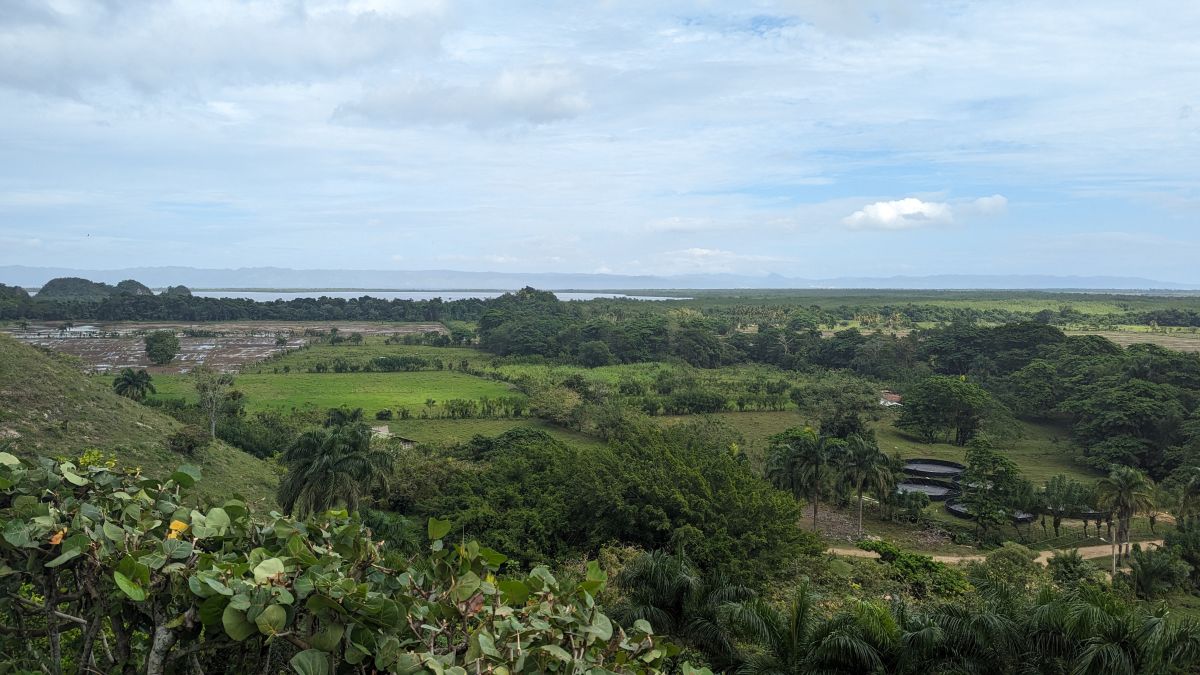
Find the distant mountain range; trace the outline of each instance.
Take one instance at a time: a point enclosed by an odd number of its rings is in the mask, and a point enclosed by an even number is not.
[[[828,279],[805,279],[777,275],[695,274],[666,276],[572,273],[472,272],[448,270],[395,271],[389,270],[302,270],[272,267],[214,269],[183,267],[144,267],[109,270],[93,270],[0,265],[0,283],[36,289],[55,277],[77,277],[112,284],[131,278],[156,289],[181,284],[193,289],[450,290],[506,290],[529,286],[550,290],[749,289],[970,289],[1104,290],[1170,290],[1177,291],[1200,290],[1200,284],[1181,284],[1134,277],[1029,275],[948,275],[872,277],[843,277]]]

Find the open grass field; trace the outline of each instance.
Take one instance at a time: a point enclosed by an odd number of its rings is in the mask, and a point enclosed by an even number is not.
[[[316,344],[250,365],[242,371],[248,373],[269,373],[280,372],[286,367],[292,372],[306,372],[322,362],[329,366],[336,359],[361,367],[379,357],[412,355],[432,360],[439,359],[446,363],[457,364],[464,360],[471,362],[472,366],[480,366],[494,358],[491,354],[472,348],[450,347],[438,347],[419,345],[386,345],[384,336],[367,336],[361,346],[341,344],[337,345]]]
[[[534,418],[476,419],[426,419],[393,420],[387,424],[392,434],[421,443],[448,445],[462,443],[477,435],[496,436],[515,428],[532,428],[542,430],[561,441],[577,446],[594,447],[603,446],[603,442],[591,436],[563,429]]]
[[[341,406],[362,407],[369,417],[379,410],[406,407],[416,416],[424,407],[426,400],[475,399],[522,395],[506,384],[456,372],[441,371],[391,373],[249,374],[238,376],[233,387],[245,394],[247,411],[272,409],[283,410],[310,408],[322,409]],[[167,375],[154,378],[158,398],[182,398],[193,403],[196,398],[188,376]]]
[[[1080,480],[1095,481],[1101,474],[1074,461],[1074,450],[1069,442],[1066,429],[1052,424],[1035,424],[1020,422],[1020,437],[998,444],[1018,466],[1025,477],[1039,484],[1053,476],[1061,473]],[[744,449],[750,459],[759,467],[764,462],[768,438],[792,426],[805,426],[807,419],[796,411],[770,412],[721,413],[714,415],[738,430],[746,441]],[[965,449],[949,444],[926,444],[896,430],[888,416],[874,424],[880,448],[888,454],[898,453],[905,458],[923,457],[963,462]],[[662,423],[671,424],[690,419],[687,417],[660,417]]]

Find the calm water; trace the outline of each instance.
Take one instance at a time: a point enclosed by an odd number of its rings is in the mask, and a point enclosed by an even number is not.
[[[248,291],[230,290],[228,291],[193,291],[193,295],[202,297],[223,298],[240,298],[258,301],[291,300],[296,299],[325,297],[350,299],[365,296],[388,300],[396,299],[417,300],[425,300],[440,298],[447,301],[473,298],[486,299],[498,297],[505,291],[326,291],[320,290],[293,292],[275,291]],[[600,298],[626,298],[656,301],[685,299],[687,298],[652,296],[635,296],[617,293],[581,292],[556,292],[555,295],[561,300],[588,300]]]

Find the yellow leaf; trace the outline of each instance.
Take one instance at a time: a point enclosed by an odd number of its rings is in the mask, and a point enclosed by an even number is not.
[[[49,542],[52,545],[57,545],[61,543],[67,531],[66,527],[52,535]]]
[[[189,528],[188,524],[182,521],[178,520],[173,520],[170,524],[170,529],[174,532],[181,532],[185,531]]]

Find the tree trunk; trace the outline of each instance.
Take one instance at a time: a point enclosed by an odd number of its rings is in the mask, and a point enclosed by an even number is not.
[[[177,640],[177,636],[174,630],[161,625],[155,628],[150,652],[147,658],[147,675],[163,675],[166,663],[167,656]]]
[[[860,539],[863,537],[863,492],[861,486],[860,486],[857,492],[858,496],[858,535]]]
[[[817,527],[818,515],[818,501],[814,498],[812,503],[813,507],[813,513],[812,518],[813,524],[813,528],[815,531]]]

